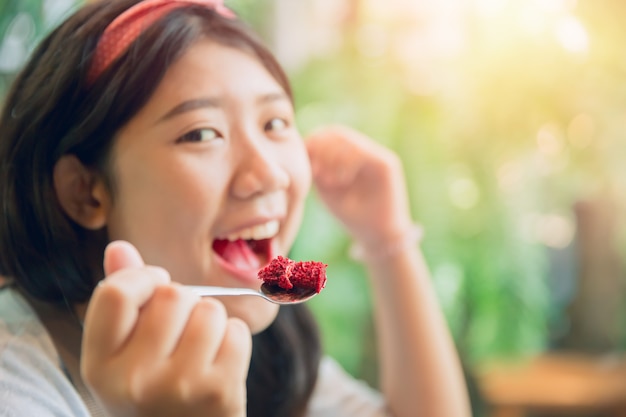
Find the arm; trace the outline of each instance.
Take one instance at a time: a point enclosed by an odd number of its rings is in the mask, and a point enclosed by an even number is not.
[[[403,240],[411,229],[412,223],[401,164],[396,155],[362,135],[346,128],[334,127],[314,133],[307,141],[317,191],[332,213],[342,221],[352,238],[366,249],[365,264],[371,281],[379,350],[381,388],[391,410],[396,417],[420,416],[457,417],[470,416],[470,408],[459,359],[431,283],[427,266],[417,245],[402,245],[388,256],[375,256],[384,248]]]

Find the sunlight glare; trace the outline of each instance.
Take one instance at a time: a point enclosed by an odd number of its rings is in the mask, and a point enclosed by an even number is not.
[[[371,58],[375,58],[383,56],[387,50],[389,39],[388,33],[383,26],[376,24],[364,24],[359,28],[357,33],[356,44],[359,51],[362,55]]]
[[[578,149],[584,149],[591,145],[593,141],[596,132],[595,121],[589,114],[581,113],[574,117],[570,122],[567,129],[568,141],[574,147]]]
[[[575,53],[586,53],[589,47],[589,37],[586,29],[580,21],[573,16],[567,16],[560,18],[556,25],[555,32],[557,39],[564,48],[569,51]]]
[[[499,17],[507,6],[508,0],[475,0],[474,2],[476,13],[481,17],[486,19],[491,18]]]
[[[467,210],[472,208],[480,201],[480,191],[475,181],[467,177],[465,178],[458,178],[451,183],[449,187],[449,197],[453,205],[460,209]]]
[[[536,213],[525,218],[530,229],[531,238],[535,241],[543,244],[548,247],[559,249],[565,248],[573,242],[576,227],[572,219],[560,214],[551,213],[545,214]]]
[[[551,124],[546,124],[540,128],[537,134],[536,139],[538,150],[545,155],[556,155],[562,152],[564,146],[561,133],[555,125]]]

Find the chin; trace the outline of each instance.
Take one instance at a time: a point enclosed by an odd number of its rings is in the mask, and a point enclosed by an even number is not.
[[[227,311],[229,317],[236,317],[244,321],[248,326],[253,335],[261,332],[267,328],[275,319],[278,313],[279,306],[261,299],[250,297],[244,300],[244,297],[223,297],[219,299],[224,305]]]

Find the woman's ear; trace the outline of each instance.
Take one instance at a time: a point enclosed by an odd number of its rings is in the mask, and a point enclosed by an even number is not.
[[[64,155],[55,164],[53,173],[55,190],[59,201],[66,214],[78,224],[88,229],[96,230],[105,226],[107,222],[107,215],[110,205],[110,198],[106,187],[102,179],[86,167],[82,163],[75,155]]]

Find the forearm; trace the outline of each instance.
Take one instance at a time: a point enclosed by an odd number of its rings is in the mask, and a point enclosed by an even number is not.
[[[420,251],[413,248],[405,248],[382,260],[371,259],[366,262],[371,281],[380,358],[381,388],[395,417],[421,416],[456,417],[470,416],[470,408],[461,365],[453,342],[433,289],[427,267]]]

